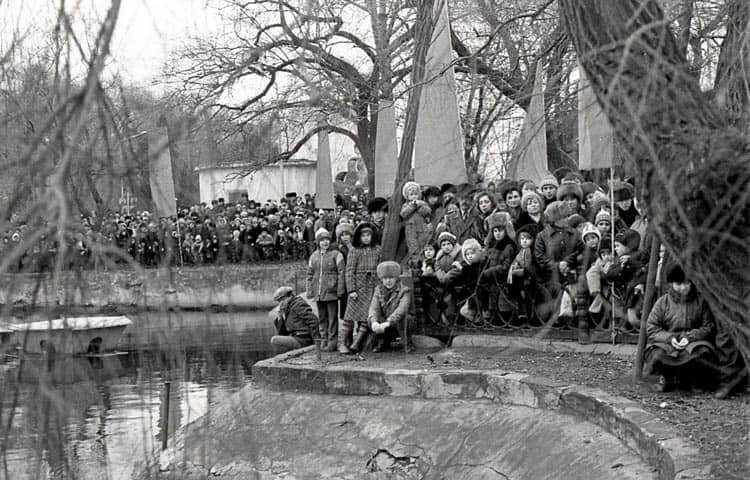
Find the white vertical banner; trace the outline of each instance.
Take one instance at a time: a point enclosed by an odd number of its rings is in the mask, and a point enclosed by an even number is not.
[[[389,100],[380,100],[379,104],[374,167],[375,165],[375,191],[374,196],[378,196],[388,198],[393,194],[398,167],[398,153],[395,113],[395,109],[393,101]]]
[[[414,177],[417,182],[424,185],[439,185],[445,183],[461,184],[467,181],[467,177],[464,159],[463,133],[461,127],[456,92],[449,19],[447,0],[436,0],[433,13],[434,29],[430,46],[427,52],[424,83],[421,93],[415,139],[414,162]]]
[[[156,209],[156,213],[158,217],[166,217],[176,215],[176,204],[174,183],[172,170],[171,157],[169,149],[169,140],[166,128],[162,127],[158,127],[148,133],[149,176],[149,180],[152,198]]]
[[[548,167],[545,114],[544,107],[544,90],[543,86],[544,72],[541,62],[537,65],[537,69],[530,102],[524,121],[522,129],[514,147],[512,164],[508,171],[508,177],[515,180],[531,180],[538,184],[545,176],[549,175]]]
[[[316,208],[333,209],[335,205],[334,200],[333,181],[331,159],[329,138],[327,129],[318,133],[317,165],[316,174],[316,193],[315,202]]]
[[[612,128],[587,79],[583,69],[579,64],[578,101],[579,169],[584,170],[596,168],[611,168],[613,164],[614,150],[614,145]]]

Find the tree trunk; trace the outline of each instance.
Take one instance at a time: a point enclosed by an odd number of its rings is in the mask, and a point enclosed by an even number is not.
[[[729,0],[727,7],[727,20],[726,35],[721,47],[715,83],[714,95],[717,105],[725,111],[731,121],[739,128],[747,131],[750,126],[750,95],[748,83],[748,72],[750,68],[750,53],[747,49],[750,44],[750,3],[746,0]]]
[[[702,93],[679,45],[669,28],[657,3],[652,0],[560,0],[560,10],[568,32],[594,91],[603,106],[625,155],[635,165],[640,182],[646,213],[669,254],[684,267],[692,281],[709,304],[717,320],[726,326],[747,362],[750,358],[750,213],[750,144],[744,131],[735,127],[730,119]],[[749,51],[747,43],[737,50]]]

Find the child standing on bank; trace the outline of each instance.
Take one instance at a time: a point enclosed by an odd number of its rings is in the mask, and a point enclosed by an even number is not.
[[[345,267],[343,255],[339,250],[331,247],[331,236],[327,229],[321,228],[315,233],[315,240],[318,247],[312,254],[309,259],[306,283],[306,291],[308,298],[317,302],[320,332],[322,340],[321,349],[332,352],[338,348],[338,300],[345,295]]]

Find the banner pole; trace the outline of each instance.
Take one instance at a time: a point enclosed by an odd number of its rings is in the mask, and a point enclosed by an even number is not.
[[[615,241],[615,213],[614,190],[614,164],[610,168],[610,190],[611,212],[611,245],[613,258],[615,255],[615,249],[614,245]],[[611,340],[613,345],[616,344],[616,335],[617,335],[615,323],[615,298],[614,283],[611,286],[611,300]]]

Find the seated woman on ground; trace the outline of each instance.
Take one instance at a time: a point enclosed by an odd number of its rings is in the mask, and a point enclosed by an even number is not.
[[[664,391],[679,384],[686,384],[691,387],[700,386],[715,386],[717,376],[716,348],[714,343],[716,331],[713,316],[707,304],[697,293],[694,286],[680,266],[674,265],[666,275],[670,290],[657,300],[649,315],[647,325],[648,342],[644,354],[644,373],[655,380],[655,390]]]

